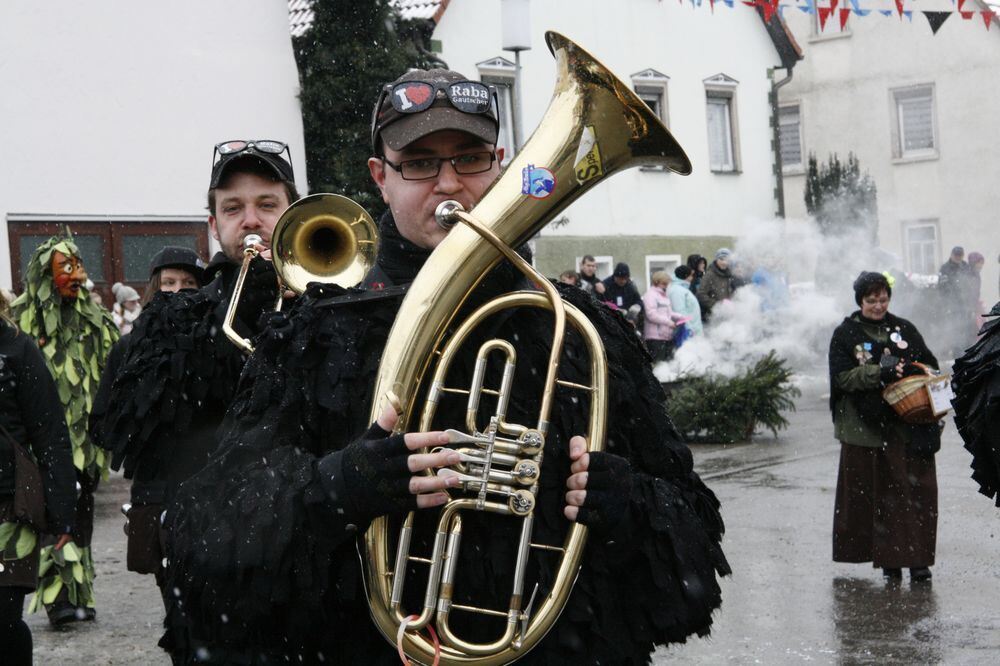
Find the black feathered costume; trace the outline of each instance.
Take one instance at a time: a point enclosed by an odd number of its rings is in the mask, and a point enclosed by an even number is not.
[[[954,364],[952,382],[955,397],[952,402],[955,412],[955,421],[966,448],[972,455],[972,478],[979,484],[981,493],[996,500],[996,505],[1000,508],[1000,302],[997,302],[987,316],[993,318],[982,326],[979,340]]]
[[[158,524],[164,506],[171,500],[178,485],[205,465],[216,442],[215,433],[234,394],[246,357],[224,334],[222,327],[239,268],[219,252],[206,272],[210,282],[200,289],[157,293],[146,307],[131,332],[114,346],[91,413],[90,432],[95,442],[112,453],[111,469],[124,469],[125,477],[132,480],[128,565],[131,571],[157,574],[162,557]],[[253,336],[261,312],[273,305],[278,285],[272,264],[256,259],[251,265],[233,327],[244,336]]]
[[[412,280],[427,254],[401,237],[388,213],[383,219],[378,291],[366,292],[313,285],[288,313],[273,314],[241,381],[239,394],[222,429],[223,439],[211,463],[183,486],[168,514],[168,584],[181,590],[181,603],[166,623],[175,656],[193,662],[195,655],[224,663],[398,663],[394,649],[378,634],[369,616],[355,540],[369,527],[352,510],[350,500],[333,496],[336,485],[323,473],[330,458],[365,431],[379,357],[401,299],[395,286]],[[721,598],[716,575],[730,573],[720,545],[723,528],[716,498],[692,470],[692,457],[667,418],[662,390],[649,369],[649,359],[623,318],[572,286],[560,293],[593,321],[605,341],[610,379],[608,451],[628,462],[603,471],[620,474],[627,496],[621,521],[590,532],[583,567],[565,611],[551,632],[521,663],[647,663],[655,645],[684,641],[691,633],[707,634]],[[465,514],[457,600],[506,609],[519,522]],[[586,400],[559,388],[546,449],[533,542],[560,543],[567,524],[563,514],[569,437],[585,431]],[[518,348],[516,391],[507,412],[510,422],[531,422],[549,350],[552,317],[535,313],[497,317],[483,334],[505,338]],[[472,305],[515,287],[521,276],[504,262],[469,297]],[[578,335],[569,333],[559,376],[574,381],[587,381],[586,358]],[[554,573],[554,561],[542,555],[525,583],[529,594],[537,581],[544,590]],[[434,427],[454,426],[463,422],[464,400],[443,403]],[[437,511],[420,511],[413,551],[426,553],[431,536],[423,524]],[[471,374],[471,354],[464,354],[450,373],[449,385],[463,385]],[[493,638],[494,628],[456,616],[453,623],[482,639]]]

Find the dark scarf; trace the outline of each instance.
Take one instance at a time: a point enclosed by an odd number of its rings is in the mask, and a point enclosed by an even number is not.
[[[417,246],[400,233],[390,210],[386,210],[379,220],[379,229],[381,237],[377,261],[377,265],[393,284],[403,284],[412,282],[418,272],[430,255],[432,251]]]

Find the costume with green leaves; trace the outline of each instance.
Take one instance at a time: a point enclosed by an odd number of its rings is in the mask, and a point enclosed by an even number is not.
[[[69,257],[80,257],[80,252],[71,238],[55,236],[37,248],[28,265],[25,278],[25,292],[12,303],[14,319],[22,330],[36,339],[55,382],[64,411],[72,445],[73,461],[81,491],[77,506],[77,528],[73,535],[77,548],[55,553],[51,545],[42,549],[38,589],[31,608],[37,608],[39,599],[48,605],[65,591],[71,605],[82,607],[93,607],[93,565],[90,553],[90,540],[92,532],[93,492],[101,478],[106,478],[108,471],[107,453],[91,442],[87,432],[88,418],[108,352],[120,335],[110,315],[92,301],[87,288],[81,288],[75,299],[70,300],[60,296],[54,283],[51,265],[53,253],[59,252]]]

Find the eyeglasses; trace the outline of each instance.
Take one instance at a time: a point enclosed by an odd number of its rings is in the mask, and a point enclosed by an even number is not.
[[[435,157],[421,158],[394,163],[384,156],[381,158],[383,162],[399,173],[404,180],[416,181],[432,179],[438,176],[443,162],[449,162],[458,175],[471,175],[489,171],[496,159],[496,153],[485,151],[449,157]]]
[[[371,137],[374,146],[376,134],[381,127],[380,122],[382,108],[387,96],[394,111],[403,114],[412,114],[424,111],[430,107],[438,97],[439,90],[453,107],[462,112],[472,114],[488,114],[499,107],[496,87],[479,82],[467,81],[446,82],[406,81],[395,84],[385,84],[374,108],[371,126]]]

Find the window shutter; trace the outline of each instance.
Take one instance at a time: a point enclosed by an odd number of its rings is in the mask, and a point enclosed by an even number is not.
[[[731,136],[728,99],[722,98],[711,98],[707,99],[707,115],[709,138],[709,146],[710,168],[715,171],[733,170],[731,146]]]
[[[781,162],[783,166],[801,166],[802,160],[800,114],[798,105],[779,108],[779,129]]]
[[[901,128],[903,153],[907,152],[934,149],[932,106],[932,98],[929,91],[923,90],[917,95],[902,97],[897,100]]]

